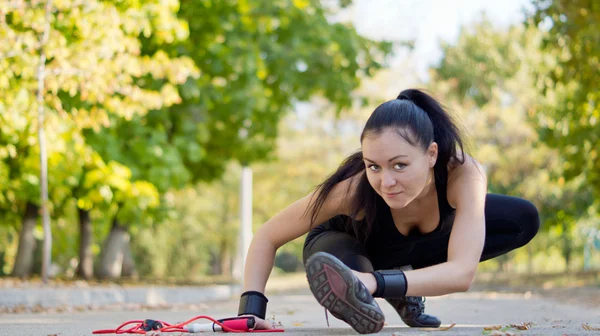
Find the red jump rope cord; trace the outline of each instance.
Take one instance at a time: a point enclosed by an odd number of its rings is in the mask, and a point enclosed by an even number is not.
[[[224,332],[242,333],[247,332],[284,332],[284,329],[254,330],[239,330],[231,328],[225,325],[211,317],[201,315],[203,316],[197,316],[184,322],[172,325],[163,321],[157,320],[156,321],[161,323],[164,327],[151,331],[160,332],[187,332],[184,326],[199,319],[206,319],[220,326]],[[115,329],[111,329],[97,330],[93,331],[93,334],[146,334],[148,331],[143,330],[142,327],[145,321],[141,320],[131,320],[122,324]],[[135,323],[136,325],[128,329],[124,329],[124,327]]]

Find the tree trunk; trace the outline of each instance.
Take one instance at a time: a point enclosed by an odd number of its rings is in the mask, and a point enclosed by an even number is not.
[[[121,226],[116,219],[114,219],[109,236],[105,240],[101,254],[99,266],[97,270],[97,274],[99,278],[104,278],[115,279],[120,277],[122,273],[125,250],[126,245],[129,243],[130,236],[125,227]]]
[[[568,228],[566,224],[563,224],[563,256],[565,260],[565,270],[568,272],[570,268],[571,255],[572,249],[572,244],[570,234],[568,231]]]
[[[529,274],[533,274],[533,265],[534,251],[533,246],[532,244],[528,244],[527,247],[528,258],[527,263],[527,273]]]
[[[36,245],[36,241],[33,233],[37,223],[38,211],[38,206],[28,202],[26,206],[26,210],[23,218],[21,231],[19,235],[19,241],[17,254],[12,272],[12,276],[17,277],[26,277],[31,275],[33,269],[34,253]]]
[[[128,240],[124,248],[123,264],[122,269],[122,276],[127,277],[137,277],[138,275],[135,265],[135,261],[132,254],[131,247],[131,242],[129,241]]]
[[[210,260],[209,259],[210,267],[210,271],[212,275],[217,275],[222,273],[221,269],[222,265],[221,258],[220,259],[221,254],[219,250],[217,248],[217,251],[213,251],[209,252]]]
[[[221,272],[220,274],[227,276],[231,276],[232,274],[232,259],[231,246],[228,246],[227,240],[223,240],[221,244],[220,251],[220,259],[221,266],[220,268]]]
[[[76,273],[76,275],[86,279],[91,279],[93,276],[93,256],[92,252],[93,234],[92,224],[89,216],[89,212],[82,209],[78,209],[79,219],[80,238],[79,251],[79,264]]]
[[[498,268],[497,266],[496,272],[500,273],[502,272],[506,272],[507,268],[507,264],[509,259],[507,255],[506,254],[496,257],[495,259],[498,263]]]

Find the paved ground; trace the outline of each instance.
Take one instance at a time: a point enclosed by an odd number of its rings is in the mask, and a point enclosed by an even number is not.
[[[380,334],[397,336],[402,335],[511,335],[582,335],[599,335],[600,331],[588,331],[582,326],[586,324],[593,327],[600,327],[600,308],[569,304],[539,297],[534,294],[520,294],[485,292],[469,292],[427,299],[427,311],[443,319],[443,325],[456,324],[451,330],[430,332],[424,330],[407,328],[384,300],[379,302],[386,315],[386,326]],[[179,307],[160,310],[143,311],[134,306],[126,307],[120,305],[110,310],[52,313],[3,314],[0,318],[0,335],[58,335],[62,336],[89,335],[95,329],[113,329],[126,320],[152,318],[174,323],[183,321],[198,315],[208,315],[218,318],[231,317],[237,310],[237,298],[232,300],[201,303],[193,307]],[[338,335],[357,334],[344,323],[330,316],[330,327],[327,326],[323,310],[316,302],[308,290],[302,289],[271,296],[267,314],[283,324],[287,334],[302,335]],[[485,326],[519,324],[533,322],[533,327],[529,330],[506,329],[504,333],[483,331]]]

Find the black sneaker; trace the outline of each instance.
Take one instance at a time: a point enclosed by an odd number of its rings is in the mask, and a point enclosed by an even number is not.
[[[351,270],[339,260],[330,254],[322,252],[317,252],[308,258],[306,265],[307,276],[310,288],[317,301],[335,316],[349,324],[353,329],[362,334],[379,332],[384,327],[384,314],[369,292],[359,279],[353,274]]]
[[[386,299],[386,301],[392,305],[398,313],[405,324],[411,327],[430,328],[436,328],[440,326],[441,322],[437,317],[430,315],[424,313],[425,305],[424,306],[425,298],[418,296],[406,296],[406,297],[391,299]]]

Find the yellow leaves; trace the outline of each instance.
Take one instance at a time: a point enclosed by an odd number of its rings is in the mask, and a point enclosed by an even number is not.
[[[160,202],[159,199],[159,193],[155,186],[151,183],[146,181],[136,181],[133,185],[131,189],[131,195],[133,198],[138,199],[138,206],[142,209],[152,208],[158,206]]]
[[[293,0],[293,5],[297,8],[301,10],[303,10],[307,7],[308,7],[310,3],[309,2],[308,0]]]
[[[172,105],[181,103],[181,98],[176,87],[170,84],[165,84],[161,89],[160,94],[162,98],[162,105],[165,106],[172,106]]]
[[[4,159],[8,157],[13,158],[15,158],[17,154],[16,147],[12,144],[8,144],[1,147],[0,148],[0,159]]]
[[[224,78],[219,76],[215,76],[211,81],[211,84],[216,87],[223,87],[227,85],[227,79]]]
[[[268,73],[265,68],[260,68],[257,72],[256,74],[258,78],[262,80],[266,79]]]
[[[240,13],[240,14],[244,15],[248,14],[251,10],[251,6],[248,0],[239,0],[238,3],[238,9]]]

